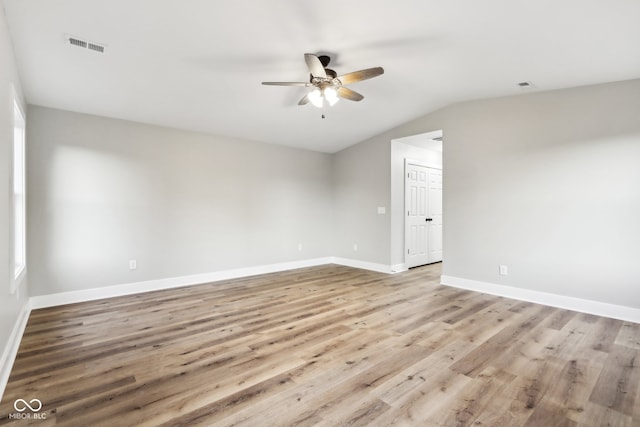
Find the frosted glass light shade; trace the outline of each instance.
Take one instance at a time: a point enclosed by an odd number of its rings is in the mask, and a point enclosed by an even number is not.
[[[316,89],[312,90],[308,95],[308,98],[313,105],[319,108],[322,108],[323,104],[323,98],[322,94],[320,90],[316,88]]]
[[[328,87],[324,89],[324,96],[325,98],[328,102],[330,106],[336,105],[334,104],[337,103],[339,99],[336,89],[332,87]]]

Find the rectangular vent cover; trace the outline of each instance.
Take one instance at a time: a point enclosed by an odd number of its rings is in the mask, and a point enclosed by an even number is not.
[[[71,37],[67,40],[69,40],[70,44],[76,46],[84,48],[88,47],[87,46],[87,42],[80,40],[76,38]]]
[[[518,82],[517,85],[520,89],[535,89],[536,87],[536,86],[533,82],[529,81],[520,81],[522,82]]]
[[[88,43],[88,49],[89,49],[102,53],[104,53],[104,46],[92,43]]]
[[[90,42],[74,36],[67,35],[67,39],[70,45],[95,51],[103,54],[105,50],[105,46],[97,43]]]

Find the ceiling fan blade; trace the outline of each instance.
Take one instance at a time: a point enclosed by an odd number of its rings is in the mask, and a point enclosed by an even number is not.
[[[361,101],[365,97],[359,93],[345,87],[341,87],[336,90],[338,96],[342,98],[354,101]]]
[[[306,87],[311,85],[311,83],[301,82],[262,82],[263,85],[285,86],[299,86]]]
[[[379,75],[384,74],[384,68],[380,67],[371,68],[362,70],[349,73],[343,75],[338,77],[338,78],[343,85],[347,85],[353,83],[364,80],[379,76]]]
[[[319,58],[313,54],[305,53],[305,60],[307,65],[310,72],[313,77],[317,77],[326,78],[327,76],[324,67],[321,62]]]
[[[308,95],[305,95],[299,102],[298,104],[299,106],[306,105],[309,101]]]

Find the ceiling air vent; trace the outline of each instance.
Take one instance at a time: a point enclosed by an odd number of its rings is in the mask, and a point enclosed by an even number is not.
[[[518,82],[517,85],[520,89],[533,89],[537,87],[530,81],[521,81],[523,82]]]
[[[97,52],[104,53],[105,50],[105,46],[97,43],[87,41],[82,39],[78,37],[67,35],[66,37],[70,45],[75,46],[81,48],[92,50]]]
[[[87,42],[84,41],[76,38],[70,37],[68,39],[70,44],[76,46],[83,48],[86,48],[87,46]]]
[[[88,44],[87,48],[101,53],[105,53],[104,52],[105,47],[104,46],[92,43],[88,43]]]

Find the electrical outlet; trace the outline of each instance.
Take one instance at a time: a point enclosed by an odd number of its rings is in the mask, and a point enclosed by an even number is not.
[[[299,243],[297,247],[298,249],[298,251],[302,251],[303,250],[303,246],[302,243]]]
[[[504,276],[508,275],[508,267],[505,265],[500,265],[499,268],[499,274]]]
[[[129,268],[130,270],[134,270],[137,269],[137,261],[135,260],[129,260]]]
[[[355,243],[353,245],[353,251],[356,252],[358,251],[358,245],[359,244]]]

